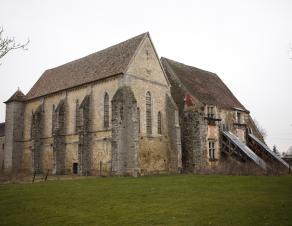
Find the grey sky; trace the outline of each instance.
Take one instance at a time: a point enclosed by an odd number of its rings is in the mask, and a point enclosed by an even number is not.
[[[16,51],[8,55],[1,61],[0,72],[1,81],[0,94],[0,102],[5,101],[20,87],[26,94],[45,70],[97,51],[127,39],[144,32],[149,31],[159,55],[217,73],[237,97],[266,130],[268,134],[267,141],[270,146],[276,144],[281,151],[286,151],[292,142],[292,54],[289,50],[292,46],[292,1],[286,0],[238,1],[234,0],[226,1],[186,1],[181,0],[173,1],[152,0],[142,1],[114,1],[110,0],[102,1],[62,1],[58,0],[42,1],[0,0],[1,9],[0,18],[0,26],[3,26],[7,35],[15,36],[17,40],[24,42],[30,38],[29,51]],[[5,105],[0,103],[0,121],[5,121]]]

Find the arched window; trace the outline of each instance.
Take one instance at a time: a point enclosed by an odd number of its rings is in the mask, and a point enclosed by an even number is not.
[[[147,134],[150,135],[152,134],[152,112],[151,99],[151,95],[149,91],[146,94],[146,126]]]
[[[52,115],[51,119],[52,117],[51,130],[51,135],[53,135],[55,126],[55,104],[53,104],[52,109]]]
[[[138,133],[142,132],[141,131],[140,118],[140,109],[138,106],[137,111],[137,115],[138,129]]]
[[[105,93],[104,98],[104,128],[108,128],[109,126],[109,97],[107,93]]]
[[[157,122],[158,134],[162,134],[162,125],[161,122],[162,124],[161,120],[162,122],[161,117],[161,112],[159,111],[158,113]]]
[[[124,119],[124,113],[123,106],[120,106],[120,120],[123,121]]]

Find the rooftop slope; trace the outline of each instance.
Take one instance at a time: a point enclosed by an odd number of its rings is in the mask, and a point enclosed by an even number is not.
[[[229,109],[232,108],[239,108],[245,111],[247,111],[246,109],[237,99],[223,82],[216,74],[206,71],[190,66],[165,58],[160,58],[165,71],[172,85],[175,82],[179,81],[185,87],[187,91],[201,102],[205,104],[210,104],[218,106]]]
[[[46,70],[27,94],[25,98],[30,99],[42,96],[62,90],[74,87],[118,74],[124,73],[141,42],[148,33],[145,33],[140,35],[118,44],[82,58],[52,69]]]
[[[21,102],[25,100],[25,96],[21,90],[19,88],[8,100],[3,103],[7,103],[15,101]]]

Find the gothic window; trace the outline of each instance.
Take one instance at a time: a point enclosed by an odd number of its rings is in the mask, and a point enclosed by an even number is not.
[[[208,145],[210,146],[208,147],[209,153],[209,159],[211,160],[215,160],[215,141],[213,140],[209,140]]]
[[[104,128],[108,128],[109,126],[109,97],[108,93],[105,93],[104,98]]]
[[[140,109],[138,106],[137,111],[137,115],[138,129],[138,133],[142,132],[141,131],[140,118]]]
[[[79,118],[79,101],[77,98],[76,102],[75,111],[75,129],[74,127],[75,133],[78,132],[78,128]]]
[[[158,134],[162,134],[162,125],[161,122],[162,124],[161,119],[161,112],[159,111],[158,113],[157,122]]]
[[[151,100],[151,95],[149,91],[146,94],[146,126],[147,134],[150,135],[152,134],[152,111],[151,107],[152,109]]]
[[[53,135],[55,123],[54,117],[55,113],[55,106],[53,103],[52,110],[52,121],[51,126],[52,128],[51,131]]]
[[[124,117],[123,106],[121,106],[119,110],[120,110],[120,120],[123,121]]]
[[[207,112],[208,118],[215,118],[214,107],[212,106],[208,106],[207,108]]]

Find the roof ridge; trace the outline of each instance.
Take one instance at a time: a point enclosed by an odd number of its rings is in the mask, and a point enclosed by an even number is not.
[[[150,32],[145,32],[141,34],[133,37],[126,40],[113,45],[100,50],[94,52],[79,58],[68,62],[52,68],[46,69],[45,72],[51,70],[59,68],[69,64],[73,63],[90,56],[94,55],[98,53],[101,53],[108,50],[116,47],[122,44],[130,41],[137,38],[144,36]]]
[[[189,92],[201,102],[205,104],[213,104],[229,109],[240,108],[245,111],[249,112],[236,97],[223,81],[217,74],[202,70],[188,65],[165,58],[161,58],[164,65],[168,65],[169,70],[166,71],[170,79],[171,78],[171,74],[175,74],[180,83],[178,87],[184,86]]]
[[[16,92],[14,92],[14,93],[7,101],[3,102],[6,103],[6,104],[10,102],[15,101],[21,102],[25,100],[25,96],[23,92],[18,88]]]
[[[131,65],[137,54],[144,41],[147,36],[149,37],[149,32],[144,32],[146,33],[142,33],[142,34],[135,37],[138,38],[139,36],[143,36],[143,37],[140,42],[138,46],[136,48],[134,53],[128,63],[124,70],[124,72],[125,74],[128,70],[130,65]],[[128,40],[130,40],[129,38]]]
[[[170,59],[165,57],[161,57],[161,59],[168,61],[170,61],[179,65],[181,65],[185,67],[188,67],[193,69],[198,70],[202,72],[208,73],[215,76],[218,76],[216,73],[212,72],[196,67],[194,67],[194,66],[182,63],[175,60]]]
[[[44,72],[33,86],[28,92],[26,96],[27,100],[28,100],[58,92],[75,87],[113,76],[125,73],[126,68],[140,44],[149,33],[146,32],[101,50],[80,58],[47,70]]]

